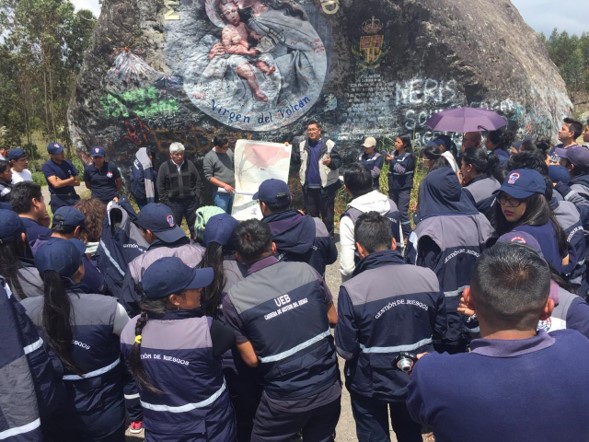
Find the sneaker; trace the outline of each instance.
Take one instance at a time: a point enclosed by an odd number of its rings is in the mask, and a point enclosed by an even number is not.
[[[143,422],[141,421],[132,421],[130,424],[129,428],[129,432],[133,434],[140,434],[143,429]]]

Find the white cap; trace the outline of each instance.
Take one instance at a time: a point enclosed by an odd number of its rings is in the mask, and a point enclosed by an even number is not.
[[[376,139],[373,137],[369,136],[364,140],[363,147],[367,147],[367,148],[371,147],[375,147],[377,143],[376,144]]]

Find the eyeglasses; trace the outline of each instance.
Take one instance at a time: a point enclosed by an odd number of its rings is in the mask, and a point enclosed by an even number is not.
[[[497,202],[502,206],[513,208],[520,206],[522,204],[523,200],[515,199],[508,196],[503,195],[498,198],[497,197]]]

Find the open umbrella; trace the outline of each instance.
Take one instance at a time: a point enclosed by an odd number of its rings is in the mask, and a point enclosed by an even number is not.
[[[506,119],[495,112],[480,108],[459,107],[461,108],[453,108],[444,110],[432,115],[425,124],[432,129],[438,131],[461,132],[471,132],[495,130],[507,125]]]

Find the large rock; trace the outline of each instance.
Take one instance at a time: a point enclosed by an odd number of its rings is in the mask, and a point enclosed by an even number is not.
[[[398,133],[412,132],[421,144],[433,136],[423,122],[436,110],[465,105],[495,109],[507,117],[511,126],[526,134],[554,135],[562,117],[572,110],[563,82],[539,39],[508,0],[274,0],[238,0],[243,23],[228,24],[235,16],[235,5],[217,5],[230,0],[105,0],[90,49],[86,54],[69,110],[70,133],[80,152],[97,143],[107,147],[110,157],[122,165],[129,164],[137,147],[153,142],[163,153],[172,141],[182,141],[192,153],[203,154],[210,146],[213,135],[224,134],[231,139],[246,138],[272,141],[289,141],[303,133],[305,120],[321,120],[327,133],[351,158],[364,135],[373,135],[386,142]],[[246,47],[240,34],[249,36],[250,55],[241,55]]]

